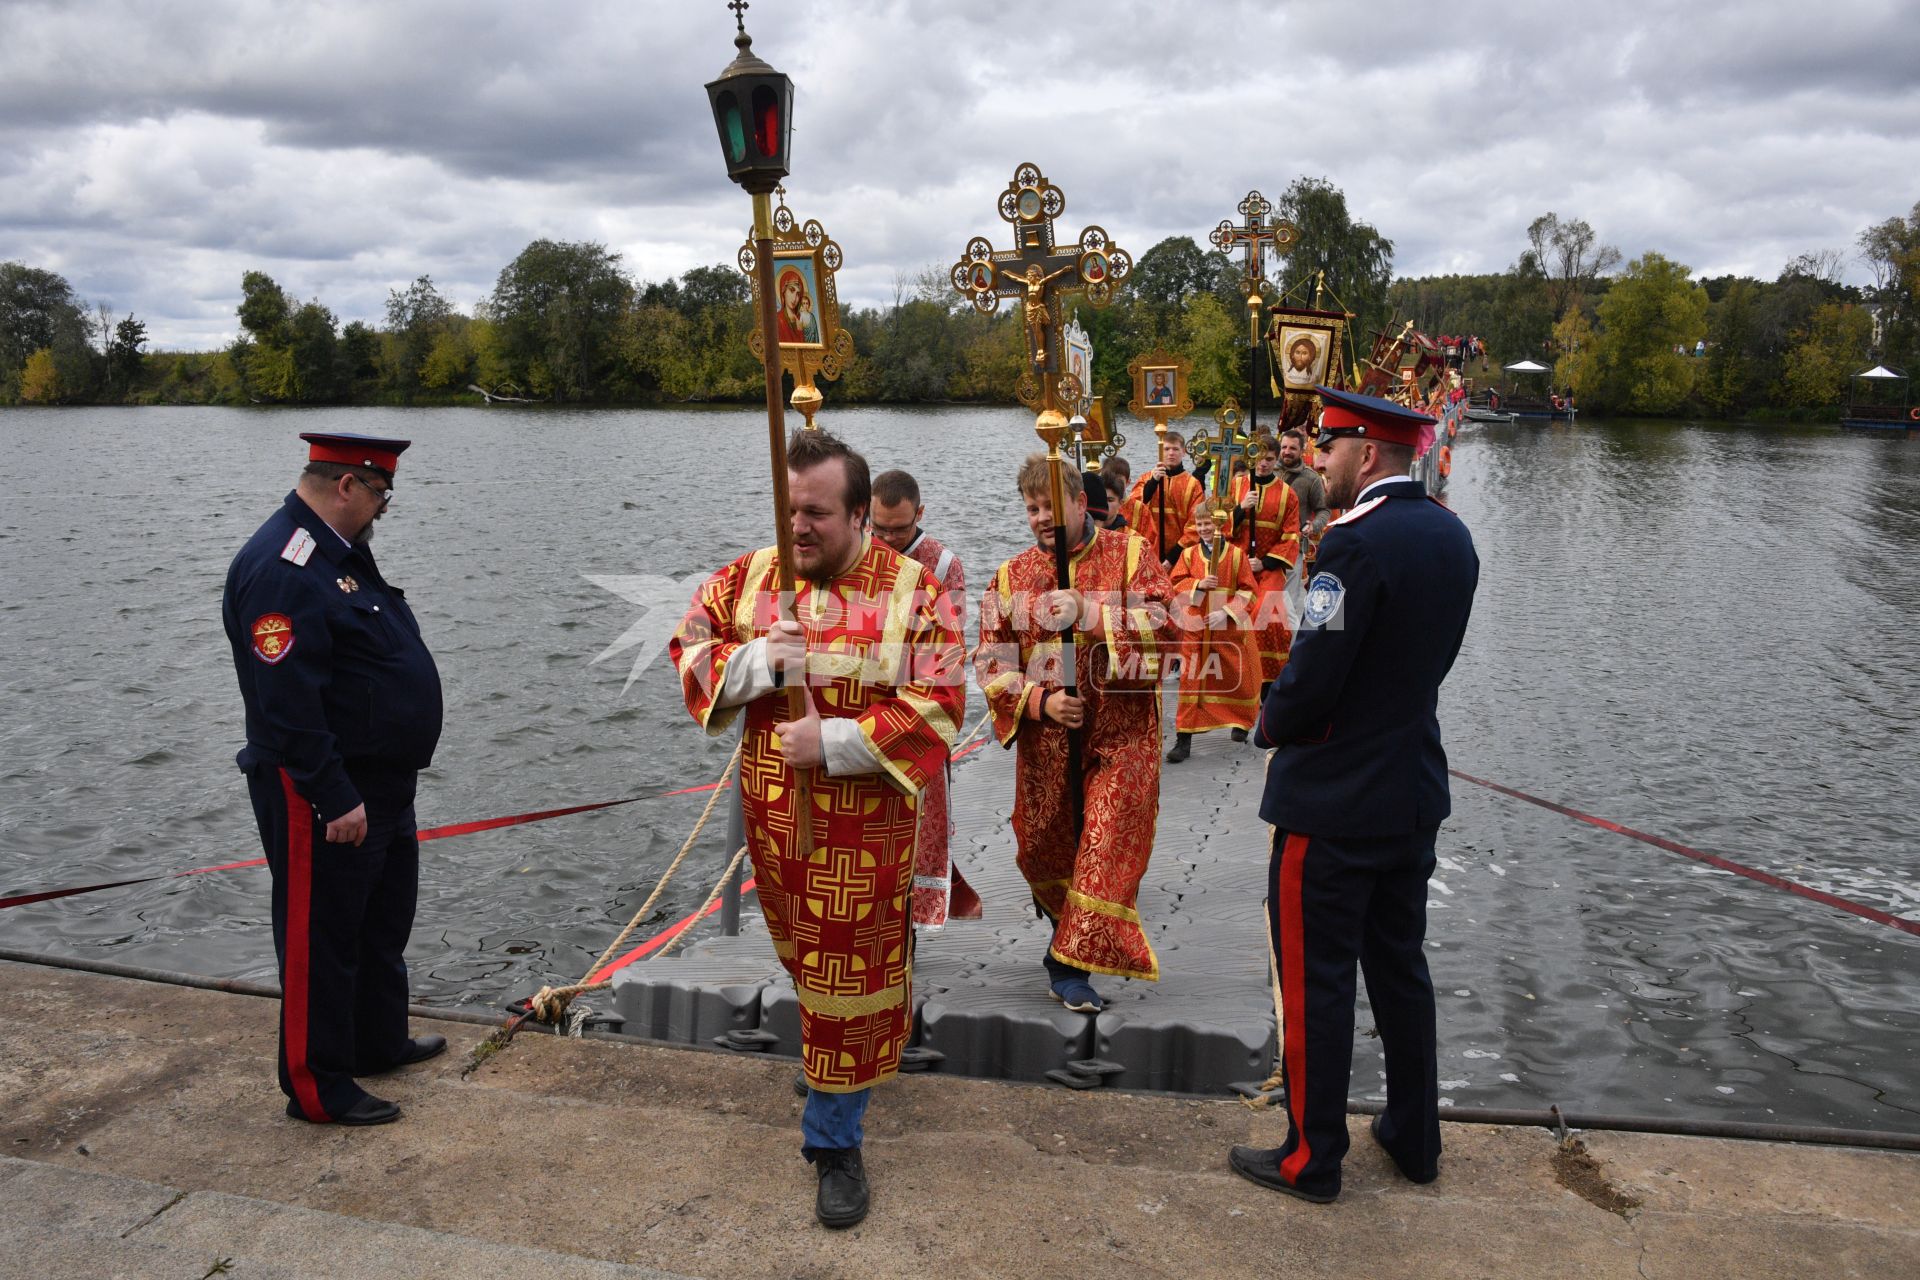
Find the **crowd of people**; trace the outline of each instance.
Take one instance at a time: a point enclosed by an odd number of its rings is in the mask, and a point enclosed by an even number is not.
[[[708,734],[741,733],[740,797],[761,912],[802,1011],[802,1156],[815,1167],[814,1215],[829,1228],[861,1222],[872,1198],[862,1152],[870,1091],[897,1071],[912,1030],[914,926],[978,916],[983,907],[951,859],[949,757],[966,720],[969,677],[983,695],[996,741],[1016,751],[1015,858],[1047,937],[1033,994],[1092,1016],[1104,1008],[1097,979],[1157,979],[1161,970],[1137,896],[1153,851],[1163,765],[1188,760],[1194,736],[1218,729],[1271,754],[1258,840],[1270,845],[1264,891],[1284,1010],[1282,1063],[1290,1129],[1279,1149],[1232,1148],[1228,1164],[1246,1178],[1303,1200],[1328,1202],[1340,1191],[1356,965],[1365,975],[1387,1058],[1388,1103],[1372,1134],[1414,1182],[1436,1177],[1439,1148],[1432,989],[1423,954],[1425,885],[1448,798],[1434,699],[1464,633],[1479,566],[1465,527],[1408,475],[1425,415],[1376,398],[1318,387],[1326,406],[1312,442],[1299,430],[1263,438],[1226,485],[1209,487],[1206,464],[1189,470],[1181,434],[1167,430],[1154,468],[1134,482],[1123,459],[1054,476],[1040,453],[1007,467],[1032,543],[994,570],[979,600],[979,644],[966,652],[967,578],[959,556],[927,533],[921,487],[902,469],[873,476],[863,455],[827,431],[797,431],[787,445],[792,591],[783,593],[777,548],[747,550],[700,586],[668,648],[689,714]],[[402,441],[313,433],[300,483],[233,561],[223,610],[247,717],[241,756],[273,876],[273,926],[283,982],[280,1075],[288,1116],[311,1123],[386,1124],[400,1111],[358,1081],[441,1053],[441,1037],[407,1035],[405,961],[418,868],[414,781],[433,756],[441,721],[440,677],[404,595],[381,576],[366,540],[390,503]],[[1173,747],[1162,757],[1166,684],[1176,685]]]

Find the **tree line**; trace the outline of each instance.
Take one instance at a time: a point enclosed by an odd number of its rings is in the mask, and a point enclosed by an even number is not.
[[[148,352],[145,322],[81,300],[57,273],[0,262],[0,403],[294,404],[471,402],[478,394],[544,403],[615,404],[757,400],[764,378],[746,343],[754,322],[747,279],[732,266],[703,266],[664,282],[635,281],[605,245],[537,240],[502,269],[489,296],[462,313],[425,274],[390,294],[381,321],[343,323],[319,298],[300,302],[263,271],[244,272],[236,314],[241,334],[227,349],[210,352]],[[1651,250],[1627,263],[1582,220],[1545,214],[1530,225],[1514,266],[1504,273],[1393,280],[1393,243],[1351,213],[1340,190],[1320,178],[1299,178],[1275,204],[1301,234],[1271,274],[1276,296],[1309,303],[1322,283],[1328,305],[1348,309],[1361,356],[1372,333],[1412,321],[1425,332],[1479,335],[1494,361],[1478,378],[1498,380],[1497,364],[1533,356],[1589,410],[1730,415],[1833,405],[1869,355],[1904,368],[1920,353],[1920,209],[1862,231],[1857,248],[1875,275],[1866,289],[1840,283],[1844,259],[1833,251],[1795,258],[1776,279],[1693,279],[1687,268]],[[984,316],[953,291],[941,266],[896,275],[891,302],[842,312],[856,352],[829,394],[836,403],[1007,402],[1022,370],[1023,338],[1016,305]],[[1094,341],[1094,389],[1124,401],[1127,363],[1161,345],[1192,360],[1192,390],[1202,404],[1247,394],[1250,355],[1240,266],[1180,235],[1141,252],[1122,295],[1108,308],[1068,304]]]

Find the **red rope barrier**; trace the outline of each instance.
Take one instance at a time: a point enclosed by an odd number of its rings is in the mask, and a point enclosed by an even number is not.
[[[1881,924],[1920,936],[1920,921],[1912,920],[1764,871],[1550,801],[1450,768],[1452,776],[1579,821],[1662,849]]]
[[[417,834],[417,840],[427,841],[464,835],[633,803],[643,797],[630,797],[620,800],[579,805],[422,829]],[[23,905],[160,880],[267,865],[265,858],[258,858],[118,881],[0,898],[0,910]]]

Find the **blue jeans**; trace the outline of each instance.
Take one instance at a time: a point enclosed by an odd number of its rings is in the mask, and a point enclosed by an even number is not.
[[[803,1140],[802,1155],[811,1163],[817,1150],[859,1148],[863,1140],[863,1118],[871,1096],[870,1088],[844,1093],[830,1093],[810,1088],[802,1116]]]

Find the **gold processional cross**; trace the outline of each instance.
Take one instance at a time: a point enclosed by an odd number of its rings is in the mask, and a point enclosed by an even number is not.
[[[951,284],[985,315],[997,311],[1002,298],[1017,298],[1023,309],[1025,371],[1015,388],[1019,401],[1038,412],[1070,413],[1088,390],[1062,371],[1060,303],[1065,295],[1080,294],[1098,308],[1110,303],[1116,286],[1132,274],[1132,256],[1113,242],[1101,226],[1088,226],[1073,244],[1057,246],[1053,221],[1065,211],[1065,195],[1031,163],[1022,163],[997,203],[1000,216],[1015,228],[1015,249],[997,251],[986,237],[973,237],[950,271]]]

